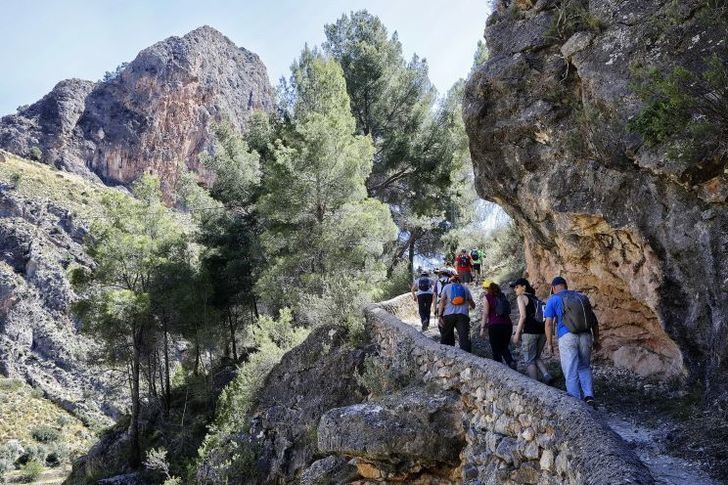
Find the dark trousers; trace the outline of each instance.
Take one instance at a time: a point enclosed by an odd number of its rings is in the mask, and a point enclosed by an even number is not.
[[[457,329],[459,344],[460,348],[467,352],[471,352],[470,328],[470,320],[469,316],[462,314],[452,314],[443,316],[443,326],[440,328],[441,338],[440,342],[445,345],[454,346],[455,340],[454,331]]]
[[[514,361],[509,348],[512,335],[513,325],[491,325],[488,329],[490,343],[494,360],[500,362],[502,361],[510,366],[514,363]]]
[[[429,326],[433,298],[433,294],[421,294],[417,295],[417,299],[419,308],[419,314],[423,330],[426,330]]]

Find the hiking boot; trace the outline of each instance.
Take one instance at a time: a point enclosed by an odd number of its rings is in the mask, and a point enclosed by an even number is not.
[[[596,402],[593,396],[585,396],[584,398],[584,402],[590,406],[594,408],[596,406]]]

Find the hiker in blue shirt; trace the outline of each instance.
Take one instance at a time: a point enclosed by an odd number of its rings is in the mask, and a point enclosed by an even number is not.
[[[469,289],[461,283],[459,275],[455,274],[451,277],[450,282],[443,288],[440,300],[438,325],[440,330],[441,336],[440,342],[445,345],[454,346],[455,342],[454,332],[457,330],[460,349],[471,353],[470,324],[469,310],[475,308],[475,303]]]
[[[566,386],[568,394],[593,405],[594,401],[593,382],[591,366],[591,351],[599,349],[599,327],[587,297],[581,293],[568,289],[567,281],[562,277],[556,276],[551,283],[552,295],[549,299],[544,310],[546,341],[553,356],[553,323],[556,322],[556,333],[558,341],[561,365],[566,381]]]

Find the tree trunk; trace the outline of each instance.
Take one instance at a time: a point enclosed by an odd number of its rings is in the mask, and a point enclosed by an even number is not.
[[[168,327],[166,319],[164,321],[164,356],[165,378],[165,417],[169,418],[169,412],[171,404],[170,370],[169,359]]]
[[[237,362],[236,336],[233,312],[229,310],[228,313],[228,319],[230,332],[231,342],[232,357],[234,362]]]
[[[410,276],[414,276],[414,268],[415,244],[419,237],[418,231],[413,230],[410,237],[409,241],[408,254],[408,267]]]
[[[140,362],[142,338],[142,330],[134,324],[133,333],[132,387],[132,413],[129,431],[130,439],[130,443],[129,464],[132,469],[137,469],[141,464],[141,455],[139,433],[140,395]]]
[[[196,328],[195,335],[195,359],[193,373],[196,377],[198,374],[199,364],[200,358],[200,354],[199,333],[199,329]]]

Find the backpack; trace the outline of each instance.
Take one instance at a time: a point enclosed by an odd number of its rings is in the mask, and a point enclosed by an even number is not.
[[[466,267],[470,266],[470,260],[467,255],[463,254],[459,256],[458,257],[458,265],[461,267]]]
[[[510,316],[511,311],[511,307],[510,303],[505,295],[501,293],[496,299],[495,306],[495,316]]]
[[[444,277],[439,280],[439,284],[440,283],[438,295],[441,295],[444,288],[449,282],[449,277]]]
[[[467,297],[467,292],[463,285],[456,283],[452,284],[450,295],[451,297],[451,303],[454,305],[462,305],[466,303]]]
[[[480,256],[478,251],[476,250],[472,250],[470,254],[473,261],[478,261]]]
[[[591,306],[589,299],[583,294],[576,292],[565,292],[559,296],[561,299],[563,310],[563,323],[572,334],[584,333],[590,331],[596,322],[596,317]]]
[[[534,313],[534,320],[540,324],[545,322],[544,312],[545,308],[545,303],[536,297],[532,295],[527,295],[528,297],[534,305],[535,308]]]
[[[432,285],[432,281],[429,278],[423,277],[418,280],[418,285],[419,291],[425,292],[429,292]]]

